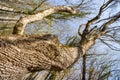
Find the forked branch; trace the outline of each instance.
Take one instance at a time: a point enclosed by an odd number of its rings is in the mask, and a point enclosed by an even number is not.
[[[112,1],[113,3],[113,0],[109,0],[101,6],[97,15],[98,16],[96,16],[89,21],[88,22],[86,25],[86,27],[83,33],[86,34],[88,32],[89,32],[90,25],[92,24],[99,19],[103,12],[106,7],[108,7],[108,6]]]
[[[102,27],[101,32],[101,34],[105,33],[106,30],[109,25],[117,21],[120,17],[120,12],[118,12],[113,18],[101,26]]]

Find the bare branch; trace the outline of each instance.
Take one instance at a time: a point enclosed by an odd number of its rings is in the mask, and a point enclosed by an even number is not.
[[[85,0],[82,0],[76,7],[76,8],[81,7],[81,4],[82,6]]]
[[[33,12],[35,12],[41,5],[47,1],[48,0],[43,0],[38,6],[33,9]]]
[[[28,14],[22,11],[14,10],[16,9],[5,6],[0,5],[0,11],[11,12],[21,14]]]
[[[71,5],[75,5],[74,4],[68,1],[69,0],[64,0],[65,2]]]
[[[108,43],[101,39],[98,39],[112,50],[119,51],[120,51],[120,49],[119,49],[116,47]]]
[[[72,14],[76,14],[76,10],[70,7],[66,6],[56,6],[58,7],[53,7],[43,11],[44,12],[35,13],[37,14],[30,15],[23,17],[22,16],[16,24],[13,31],[13,34],[16,34],[23,35],[24,31],[25,28],[27,24],[35,21],[41,20],[46,17],[54,13],[61,12],[67,12]]]
[[[19,19],[15,18],[5,17],[0,17],[0,21],[17,21]]]
[[[84,31],[84,35],[85,34],[89,31],[90,25],[94,23],[94,22],[98,20],[103,12],[103,10],[114,0],[109,0],[101,6],[98,14],[96,15],[98,16],[96,16],[92,19],[89,21],[88,22],[86,25],[86,27]]]
[[[102,21],[108,20],[112,18],[113,18],[113,16],[111,17],[105,18],[100,20],[96,22],[96,24]]]
[[[11,8],[4,6],[0,5],[0,10],[9,11],[15,11],[13,10],[15,9]]]
[[[103,35],[110,24],[111,24],[117,21],[120,17],[120,12],[118,12],[113,18],[101,26],[102,30],[101,28],[101,35]]]

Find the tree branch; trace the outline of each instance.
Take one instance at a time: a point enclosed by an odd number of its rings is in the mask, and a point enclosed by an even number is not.
[[[15,11],[13,10],[15,9],[11,8],[4,6],[0,5],[0,10],[9,11]]]
[[[23,11],[16,10],[13,8],[12,8],[5,6],[0,5],[0,11],[11,12],[21,14],[28,14]]]
[[[47,1],[48,0],[44,0],[32,10],[34,11],[32,12],[35,12],[43,3]]]
[[[120,51],[120,49],[119,49],[115,46],[106,42],[102,39],[98,39],[112,50],[119,51]]]
[[[18,19],[17,18],[5,17],[0,17],[0,21],[17,21]]]
[[[79,36],[82,36],[82,33],[80,31],[81,27],[85,25],[86,24],[81,24],[78,29],[78,32]]]
[[[89,30],[91,24],[92,24],[99,19],[102,14],[104,10],[113,0],[109,0],[101,6],[99,11],[97,15],[98,16],[96,16],[92,19],[89,21],[88,22],[86,25],[86,27],[84,31],[83,32],[85,35]]]
[[[13,34],[23,35],[24,31],[25,28],[27,24],[35,21],[41,20],[46,17],[52,14],[59,12],[67,12],[72,14],[76,14],[76,10],[70,7],[66,6],[56,6],[58,7],[53,7],[45,10],[41,12],[31,15],[25,16],[26,17],[21,17],[16,24],[13,31]]]
[[[113,18],[101,26],[101,35],[103,35],[105,33],[108,26],[116,21],[120,18],[120,12],[118,12]]]

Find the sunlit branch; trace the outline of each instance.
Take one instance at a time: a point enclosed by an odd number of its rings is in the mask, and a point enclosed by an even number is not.
[[[20,14],[28,14],[23,11],[18,11],[13,8],[11,8],[4,6],[0,5],[0,11],[10,12]]]
[[[82,27],[83,26],[86,24],[81,24],[78,29],[78,32],[79,36],[82,36],[82,32],[81,34],[80,30]]]
[[[17,21],[19,19],[15,18],[5,17],[0,17],[0,21]]]
[[[15,9],[4,6],[0,5],[0,10],[7,11],[12,11],[10,12],[15,11],[13,10]]]
[[[16,34],[23,35],[24,31],[25,28],[27,24],[35,21],[41,20],[46,17],[52,14],[60,12],[67,12],[72,14],[76,14],[78,12],[76,10],[70,7],[66,6],[56,6],[58,7],[53,7],[45,10],[41,12],[31,15],[25,16],[26,17],[21,17],[17,23],[16,24],[13,31],[13,34]]]

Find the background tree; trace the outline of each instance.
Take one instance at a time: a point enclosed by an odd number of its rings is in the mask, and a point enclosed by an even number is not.
[[[50,52],[53,54],[46,54],[49,52],[45,52],[45,54],[44,55],[44,51],[37,57],[35,59],[39,60],[38,59],[42,58],[42,60],[48,63],[43,66],[39,66],[42,65],[43,65],[43,63],[38,61],[39,63],[37,64],[31,65],[27,67],[25,65],[25,72],[27,72],[26,68],[27,70],[31,72],[36,71],[34,72],[39,71],[44,69],[49,69],[54,68],[53,71],[56,67],[56,70],[60,70],[65,69],[69,67],[75,63],[80,57],[81,55],[84,59],[82,60],[84,61],[83,65],[84,65],[83,69],[83,73],[82,80],[85,80],[86,78],[86,62],[85,64],[86,58],[86,53],[95,43],[97,39],[99,39],[106,44],[108,44],[103,40],[105,35],[111,33],[112,36],[114,34],[110,32],[113,31],[113,32],[117,29],[115,28],[119,29],[119,26],[113,27],[109,26],[112,24],[118,21],[119,21],[120,15],[119,11],[113,14],[112,14],[106,18],[101,18],[102,15],[103,17],[104,12],[111,8],[112,7],[120,1],[114,0],[106,0],[101,6],[99,10],[97,15],[91,19],[86,23],[85,24],[81,24],[78,30],[78,34],[80,38],[80,39],[75,45],[73,44],[70,45],[74,47],[74,48],[69,47],[61,46],[59,42],[58,44],[53,40],[55,39],[50,39],[50,43],[45,41],[39,43],[47,47],[47,48],[42,47],[42,45],[39,45],[38,48],[35,46],[29,41],[33,40],[30,37],[21,39],[23,43],[25,39],[25,45],[27,45],[27,43],[26,41],[30,42],[29,45],[30,46],[32,46],[35,50],[36,48],[35,53],[37,53],[43,51],[39,48],[40,46],[45,49],[45,51],[49,51],[49,48],[52,49],[54,48],[53,52]],[[36,4],[40,2],[34,2],[34,0],[32,4],[29,5],[29,2],[25,1],[18,1],[17,3],[13,0],[9,0],[11,1],[1,1],[1,12],[5,12],[6,14],[10,13],[10,15],[12,18],[4,16],[4,18],[1,18],[2,22],[5,21],[16,21],[13,30],[12,34],[23,35],[24,33],[25,27],[26,27],[28,23],[35,22],[35,21],[47,19],[47,21],[54,19],[59,19],[63,17],[65,17],[62,19],[66,19],[70,17],[74,18],[75,17],[80,17],[82,13],[82,16],[83,15],[88,13],[84,11],[82,12],[82,10],[77,12],[77,10],[83,9],[84,8],[80,6],[87,3],[82,0],[77,6],[75,5],[70,3],[69,1],[65,0],[68,3],[73,7],[63,6],[59,6],[43,9],[39,12],[39,7],[46,1],[42,1],[35,8],[33,4]],[[7,49],[6,48],[7,47],[9,51],[9,49],[13,49],[14,52],[16,48],[18,51],[24,48],[27,50],[25,51],[30,50],[31,52],[31,49],[26,48],[27,46],[23,46],[19,44],[13,45],[15,41],[11,42],[12,41],[7,40],[3,37],[1,37],[2,43],[1,41],[2,46],[1,49],[4,54],[12,54],[8,52],[3,52]],[[48,38],[51,38],[50,35],[49,36],[45,36],[44,35],[43,40],[47,38],[47,40],[49,40]],[[27,12],[23,10],[23,9],[28,6],[29,10]],[[56,53],[57,50],[59,54],[57,56],[60,58],[56,58]],[[19,39],[13,38],[11,39],[14,39],[18,41],[18,44],[21,37]],[[25,55],[27,55],[27,53],[23,52],[26,50],[24,50],[21,52]],[[4,59],[6,59],[12,56],[6,57],[5,55]],[[17,5],[20,4],[16,9],[15,8],[16,4]],[[30,62],[28,57],[24,58],[27,59],[28,59],[28,63]],[[114,30],[109,30],[109,28],[114,28]],[[65,62],[67,59],[69,64],[65,63]],[[119,42],[117,37],[117,39],[113,39],[118,42]],[[7,46],[6,45],[5,43],[6,43],[12,46]],[[15,6],[12,6],[10,5],[14,3]],[[40,55],[46,56],[44,57],[40,57]],[[5,45],[5,48],[3,48],[2,44],[3,45]],[[108,45],[109,47],[113,49],[114,48]],[[20,6],[23,5],[26,4],[23,8],[23,6]],[[67,52],[64,54],[65,51],[69,51]],[[15,67],[17,66],[12,63]],[[32,57],[31,55],[31,59],[34,59]],[[4,15],[3,13],[0,15]],[[13,18],[13,16],[15,17],[17,18]],[[34,36],[35,40],[37,40]],[[74,50],[74,54],[72,53]],[[4,61],[3,59],[0,61]],[[47,68],[45,66],[49,66]],[[2,70],[4,67],[0,69]],[[32,60],[34,61],[33,63],[36,61]],[[33,7],[30,6],[32,5]],[[53,14],[56,13],[58,14]],[[22,16],[24,17],[19,17]],[[40,39],[42,38],[37,38]],[[38,43],[33,43],[36,44]],[[12,61],[7,61],[10,62]],[[16,60],[15,63],[16,65]],[[54,52],[55,50],[55,54]],[[62,58],[61,56],[62,54]],[[49,59],[50,57],[50,61]]]

